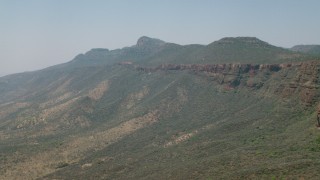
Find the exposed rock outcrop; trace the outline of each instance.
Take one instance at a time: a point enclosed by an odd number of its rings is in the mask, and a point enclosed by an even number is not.
[[[292,79],[287,79],[290,81],[284,89],[283,88],[282,94],[286,96],[297,95],[299,95],[301,100],[307,105],[312,105],[316,102],[319,97],[319,85],[320,63],[318,62],[310,62],[306,63],[300,63],[298,66],[297,71],[294,78]]]
[[[162,70],[191,70],[197,72],[202,72],[221,73],[247,73],[250,71],[255,71],[268,70],[272,72],[276,72],[280,70],[284,67],[290,67],[294,64],[287,65],[289,64],[260,64],[262,65],[256,64],[163,64],[159,66],[154,68],[146,67],[140,67],[142,66],[137,67],[138,70],[148,72],[152,72]]]
[[[164,45],[165,43],[165,42],[159,39],[152,38],[144,36],[143,36],[139,38],[137,42],[136,47],[146,47],[151,46],[155,47]]]
[[[149,73],[159,71],[181,71],[186,70],[191,72],[204,74],[225,87],[226,91],[232,89],[239,87],[243,87],[255,89],[259,89],[269,82],[267,90],[270,92],[279,95],[284,98],[289,98],[292,96],[298,96],[301,102],[308,106],[314,105],[318,100],[320,95],[319,90],[320,62],[314,61],[309,62],[290,63],[280,64],[165,64],[155,67],[147,67],[135,66],[138,71]],[[269,81],[273,80],[272,83]]]

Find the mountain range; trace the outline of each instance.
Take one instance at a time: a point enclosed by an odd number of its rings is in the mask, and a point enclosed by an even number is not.
[[[112,50],[97,48],[78,55],[69,62],[37,71],[10,75],[0,78],[0,179],[293,179],[297,178],[312,179],[320,178],[318,171],[320,164],[320,132],[317,126],[317,116],[320,111],[319,96],[320,56],[302,47],[289,49],[277,47],[253,37],[228,37],[206,45],[181,45],[143,36],[133,46]]]

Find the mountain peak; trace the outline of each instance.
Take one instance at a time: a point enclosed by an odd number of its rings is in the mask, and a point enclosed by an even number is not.
[[[269,44],[255,37],[226,37],[224,38],[223,38],[215,42],[222,44],[220,43],[225,44],[229,44],[238,42],[239,43],[256,44],[265,44],[263,45]]]
[[[259,39],[255,37],[227,37],[223,38],[208,45],[211,46],[217,47],[215,46],[224,47],[232,47],[237,48],[242,47],[246,47],[265,48],[269,48],[273,47],[273,46],[266,42]]]
[[[165,44],[165,42],[159,39],[147,37],[148,36],[143,36],[139,38],[136,45],[138,47],[153,46],[161,46]]]

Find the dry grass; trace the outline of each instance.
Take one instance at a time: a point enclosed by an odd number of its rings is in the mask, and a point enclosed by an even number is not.
[[[132,93],[128,96],[122,106],[123,106],[127,109],[131,109],[136,103],[142,100],[145,96],[149,94],[149,90],[151,90],[146,86],[145,86],[141,89],[143,90],[137,91],[139,92]]]
[[[168,117],[175,113],[180,112],[183,107],[188,101],[188,93],[186,89],[179,87],[178,87],[176,91],[176,97],[173,99],[170,98],[164,99],[160,102],[160,104],[159,108],[161,109],[163,113],[162,114],[163,118],[164,118]]]
[[[28,107],[29,105],[30,107],[30,104],[26,102],[22,102],[18,103],[12,103],[1,106],[0,107],[1,108],[0,111],[0,119],[2,119],[9,115],[18,111],[19,109]]]
[[[192,137],[199,132],[196,130],[190,133],[182,134],[177,137],[173,137],[171,141],[167,142],[164,146],[165,147],[167,147],[181,143],[186,141]]]
[[[188,133],[182,132],[181,131],[178,135],[174,135],[171,139],[171,140],[166,143],[162,146],[166,148],[175,145],[177,145],[184,142],[188,140],[199,133],[213,128],[215,127],[217,123],[213,123],[215,124],[209,124],[198,129],[192,131]]]
[[[40,116],[41,119],[46,119],[53,116],[57,114],[59,114],[67,109],[75,103],[80,97],[75,97],[77,98],[74,98],[66,102],[55,106],[48,109],[43,110],[41,115]]]
[[[40,104],[40,106],[38,106],[42,109],[47,108],[50,106],[56,105],[57,104],[69,98],[74,94],[70,92],[66,92],[68,93],[65,93],[62,95],[56,98],[54,98],[44,103]]]
[[[88,97],[89,97],[94,100],[98,100],[102,98],[102,97],[108,89],[109,87],[109,81],[107,80],[108,81],[104,81],[99,84],[93,89],[90,92],[89,90]]]
[[[58,85],[58,86],[54,91],[50,92],[50,95],[54,96],[64,93],[68,91],[68,88],[73,79],[72,78],[68,79],[64,78],[66,77],[64,77],[58,80],[56,81],[58,82],[63,81],[64,82],[60,85]],[[62,79],[63,79],[63,80],[60,80]],[[64,79],[66,79],[65,81]]]
[[[102,149],[113,143],[118,141],[122,138],[129,135],[138,130],[154,123],[158,120],[159,116],[158,111],[153,111],[141,117],[134,118],[118,125],[118,126],[103,131],[86,134],[78,138],[71,138],[61,146],[40,153],[29,157],[23,157],[27,159],[22,161],[17,155],[15,159],[19,162],[12,162],[13,166],[7,165],[8,169],[5,170],[4,174],[0,174],[0,179],[33,179],[38,178],[56,171],[58,166],[62,164],[69,164],[76,163],[83,158],[85,154]],[[89,167],[91,165],[85,165],[83,168]]]
[[[117,126],[107,130],[93,133],[79,138],[74,139],[73,141],[68,144],[68,150],[64,152],[65,157],[66,156],[71,156],[75,154],[82,154],[90,150],[98,150],[107,146],[108,145],[117,141],[121,138],[134,132],[140,129],[157,121],[158,117],[158,113],[157,111],[153,111],[143,116],[132,119],[121,124]]]

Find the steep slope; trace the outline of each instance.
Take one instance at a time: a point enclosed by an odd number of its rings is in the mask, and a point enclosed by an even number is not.
[[[93,73],[88,69],[92,67],[92,71],[99,66],[109,66],[118,63],[126,63],[153,67],[163,64],[206,64],[229,63],[263,63],[267,64],[299,61],[304,60],[312,60],[312,58],[298,53],[294,53],[285,49],[273,46],[256,38],[245,37],[231,38],[224,38],[218,41],[212,43],[206,46],[200,45],[189,45],[183,46],[171,43],[166,43],[158,39],[150,38],[145,36],[138,39],[136,45],[121,49],[111,50],[99,48],[93,49],[84,54],[77,55],[72,61],[45,69],[40,71],[7,76],[0,79],[0,103],[8,102],[16,98],[24,98],[33,93],[46,88],[55,80],[59,79],[67,73],[80,72],[82,67],[89,70],[85,72]]]
[[[292,51],[300,52],[313,55],[318,56],[320,56],[320,45],[297,45],[291,48]]]
[[[178,57],[189,56],[222,46],[218,42],[205,46],[197,45],[181,46],[143,37],[135,46],[119,50],[120,54],[110,58],[113,52],[105,49],[96,49],[71,62],[35,72],[7,76],[0,79],[0,179],[109,179],[211,179],[220,179],[303,178],[307,179],[320,177],[317,172],[320,162],[318,155],[320,148],[320,133],[315,125],[320,95],[319,89],[320,61],[311,61],[277,64],[259,64],[270,59],[252,58],[253,64],[229,63],[224,56],[227,63],[217,64],[197,63],[196,59],[190,63],[180,61]],[[272,46],[251,38],[226,38],[221,42],[228,49],[239,46],[232,41],[248,42],[247,48],[234,49],[228,54],[239,54],[247,49],[251,51],[241,56],[273,52],[271,57],[276,57],[278,52],[283,53],[282,49],[275,50]],[[123,57],[132,57],[136,53],[136,59],[129,60]],[[170,56],[159,65],[165,54]],[[285,61],[297,61],[295,54],[293,58]],[[172,61],[181,63],[168,64]],[[122,52],[130,52],[126,56]]]

